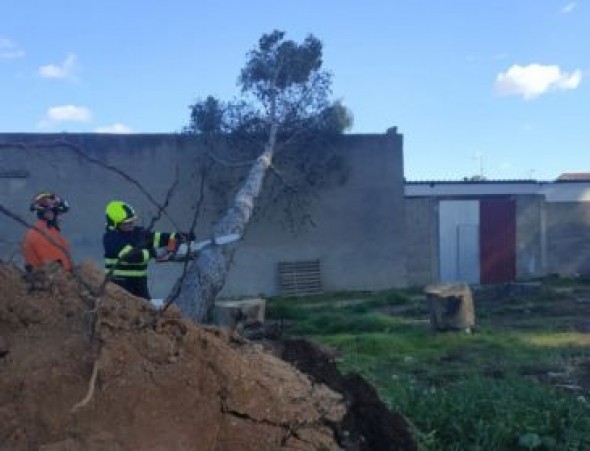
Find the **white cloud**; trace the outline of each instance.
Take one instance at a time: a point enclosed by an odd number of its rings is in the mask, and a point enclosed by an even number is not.
[[[119,123],[115,123],[110,125],[101,127],[97,127],[95,130],[96,133],[121,134],[127,134],[132,133],[131,128],[126,125]]]
[[[44,78],[50,78],[65,79],[74,77],[75,64],[76,60],[76,54],[71,53],[66,56],[64,61],[59,65],[52,64],[41,66],[39,69],[39,75]]]
[[[60,106],[55,106],[48,109],[47,114],[47,119],[57,122],[67,121],[78,122],[89,122],[92,116],[90,110],[85,107],[80,107],[72,105],[64,105]]]
[[[570,2],[561,9],[561,13],[566,14],[570,13],[571,12],[576,8],[577,4],[576,2]]]
[[[501,95],[521,95],[527,100],[535,98],[549,91],[576,89],[580,84],[582,77],[582,72],[578,69],[570,74],[563,71],[558,65],[549,65],[531,64],[526,66],[516,65],[511,66],[507,71],[497,75],[495,83],[496,92]]]
[[[13,59],[22,57],[26,56],[24,50],[20,49],[15,43],[10,40],[6,38],[0,37],[0,59]]]
[[[89,108],[72,105],[62,105],[58,106],[50,107],[47,111],[44,118],[38,123],[38,128],[43,129],[51,128],[62,122],[72,122],[87,123],[92,120],[92,114]]]

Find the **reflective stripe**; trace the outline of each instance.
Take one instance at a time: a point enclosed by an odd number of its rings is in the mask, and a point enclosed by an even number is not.
[[[142,262],[128,263],[121,260],[134,249],[133,246],[127,245],[119,253],[117,259],[104,258],[106,264],[115,264],[118,262],[121,264],[137,264]],[[151,259],[150,251],[146,249],[142,249],[143,262],[147,262]]]
[[[133,246],[129,245],[127,245],[118,253],[118,257],[121,258],[133,250]]]
[[[123,261],[119,261],[118,263],[114,262],[107,262],[105,259],[105,267],[110,268],[119,267],[117,268],[126,269],[132,268],[139,269],[146,269],[148,266],[148,264],[144,262],[132,263],[125,262]]]
[[[147,270],[142,271],[138,270],[130,270],[116,269],[110,273],[114,276],[127,277],[147,277]],[[109,272],[108,270],[105,272]]]
[[[154,235],[153,242],[153,247],[155,248],[159,248],[164,246],[164,244],[162,241],[162,233],[160,232],[153,232],[153,237]],[[172,233],[168,234],[168,242],[175,239],[177,235],[177,233]]]

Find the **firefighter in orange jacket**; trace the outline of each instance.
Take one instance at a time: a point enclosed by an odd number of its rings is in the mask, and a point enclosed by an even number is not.
[[[65,213],[69,210],[68,202],[51,192],[40,192],[33,200],[30,206],[30,210],[36,212],[38,219],[34,226],[27,231],[22,241],[22,251],[25,262],[25,268],[30,271],[51,262],[59,262],[65,271],[72,271],[72,261],[69,253],[71,247],[67,240],[62,236],[59,224],[59,216]]]

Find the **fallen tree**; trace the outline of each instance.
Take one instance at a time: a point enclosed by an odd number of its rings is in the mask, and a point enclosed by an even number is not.
[[[191,122],[185,132],[203,135],[209,143],[223,142],[230,146],[239,142],[245,157],[257,153],[247,175],[226,212],[216,224],[213,233],[215,237],[235,233],[243,235],[251,219],[269,170],[281,175],[281,170],[274,165],[275,159],[283,152],[288,162],[289,151],[297,151],[302,143],[309,143],[311,137],[338,135],[352,124],[349,112],[338,102],[330,101],[331,74],[322,70],[322,43],[311,34],[300,44],[284,39],[285,32],[275,31],[261,37],[257,48],[249,53],[247,62],[239,78],[242,100],[224,103],[211,96],[191,106]],[[181,310],[196,322],[205,322],[210,318],[215,299],[225,283],[232,254],[232,249],[212,245],[198,254],[197,258],[188,264],[185,277],[181,277],[172,291]],[[318,183],[308,174],[304,179],[311,185]],[[298,192],[294,186],[284,183],[289,191]],[[331,160],[324,158],[323,163],[328,166]],[[317,154],[309,157],[320,162]],[[213,152],[211,158],[218,157]]]

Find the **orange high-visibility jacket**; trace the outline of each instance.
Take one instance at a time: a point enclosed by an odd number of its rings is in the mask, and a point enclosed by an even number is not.
[[[53,243],[45,236],[31,227],[25,235],[22,244],[22,252],[25,260],[25,264],[37,268],[54,261],[59,261],[65,270],[70,271],[72,268],[72,263],[67,254]],[[55,227],[48,227],[47,221],[39,219],[35,225],[36,228],[41,230],[51,238],[69,253],[71,246]]]

